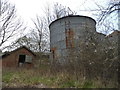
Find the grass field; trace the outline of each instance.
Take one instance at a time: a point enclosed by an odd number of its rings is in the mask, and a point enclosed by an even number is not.
[[[3,69],[2,74],[2,78],[3,88],[6,87],[15,87],[19,88],[20,86],[20,88],[24,87],[37,88],[105,88],[104,84],[103,86],[102,83],[98,80],[88,80],[90,81],[83,79],[85,78],[79,78],[79,80],[77,80],[75,75],[73,74],[69,74],[66,72],[58,72],[54,74],[55,73],[51,73],[50,68],[46,66],[42,66],[41,68],[37,69],[34,68],[34,69],[17,68],[16,69],[14,68],[9,68]],[[111,87],[113,86],[110,85],[106,88]]]

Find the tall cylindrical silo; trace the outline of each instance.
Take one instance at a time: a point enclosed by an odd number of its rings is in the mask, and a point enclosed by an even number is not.
[[[94,19],[91,18],[86,16],[72,15],[73,16],[68,16],[60,18],[52,22],[49,27],[50,29],[50,45],[51,55],[51,59],[56,60],[59,62],[63,62],[67,60],[69,52],[72,50],[73,50],[77,51],[80,46],[80,44],[79,43],[83,41],[85,38],[85,36],[87,32],[92,33],[96,32],[96,26],[95,28],[96,23]]]

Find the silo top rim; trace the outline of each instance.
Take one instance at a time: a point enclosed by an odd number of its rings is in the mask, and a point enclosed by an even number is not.
[[[55,22],[61,19],[63,19],[69,17],[84,17],[92,19],[96,24],[96,21],[92,18],[87,16],[77,15],[68,15],[70,16],[65,16],[57,19],[50,23],[49,27]]]

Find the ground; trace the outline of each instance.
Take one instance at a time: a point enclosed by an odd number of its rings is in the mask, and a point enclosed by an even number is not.
[[[42,68],[24,69],[26,68],[7,68],[2,71],[2,80],[3,86],[1,87],[6,88],[11,88],[15,87],[20,88],[105,88],[105,86],[101,84],[102,83],[98,80],[99,81],[94,80],[90,81],[92,80],[86,80],[83,78],[79,78],[79,81],[74,74],[69,74],[66,72],[60,72],[54,73],[50,71],[50,67],[42,66]],[[112,86],[109,85],[107,88]]]

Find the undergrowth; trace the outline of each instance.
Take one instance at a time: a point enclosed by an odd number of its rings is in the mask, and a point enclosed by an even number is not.
[[[42,68],[38,69],[32,69],[18,68],[14,69],[16,68],[12,68],[10,69],[4,69],[3,72],[2,77],[3,87],[23,87],[27,86],[27,87],[36,85],[36,87],[40,85],[41,85],[42,83],[42,87],[49,88],[47,87],[52,88],[97,88],[101,87],[101,88],[103,87],[104,88],[100,82],[101,81],[89,80],[88,80],[81,78],[78,80],[76,78],[74,74],[69,74],[66,72],[59,72],[55,74],[52,74],[49,70],[51,69],[46,68],[43,70]],[[41,86],[39,87],[40,88]]]

